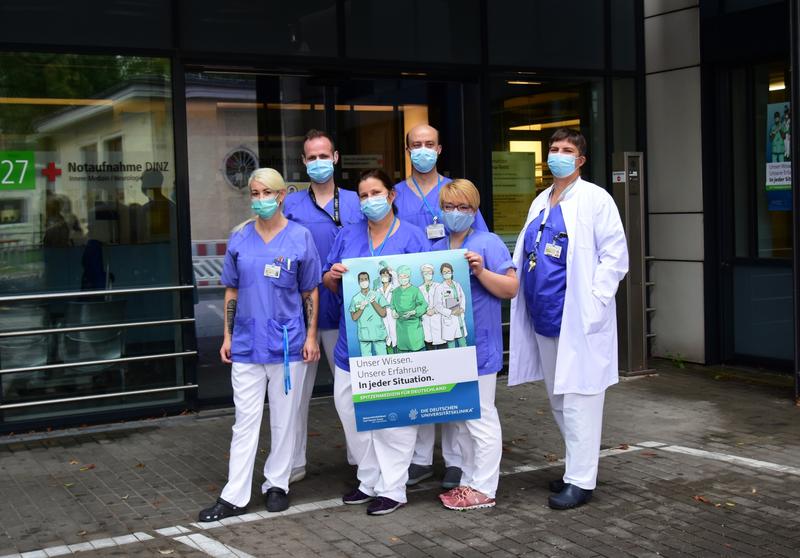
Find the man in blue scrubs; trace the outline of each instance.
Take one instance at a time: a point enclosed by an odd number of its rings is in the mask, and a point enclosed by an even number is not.
[[[411,175],[395,185],[397,214],[401,220],[415,225],[424,231],[431,244],[445,237],[446,233],[442,221],[439,199],[441,187],[452,180],[439,174],[437,167],[438,158],[442,151],[438,130],[427,124],[421,124],[412,128],[406,135],[406,149],[409,154],[412,167]],[[433,459],[435,436],[435,424],[427,424],[419,426],[417,443],[409,474],[408,485],[413,485],[433,476]],[[447,470],[458,473],[445,480],[442,486],[448,489],[458,486],[460,479],[461,458],[455,438],[443,433],[443,453]],[[484,219],[479,210],[475,216],[473,228],[480,231],[489,231]]]
[[[294,193],[286,197],[284,213],[287,218],[306,227],[311,233],[321,260],[321,265],[325,264],[335,238],[342,226],[363,221],[357,194],[341,189],[334,183],[334,166],[338,161],[339,156],[332,139],[326,132],[311,129],[306,135],[302,156],[311,184],[308,190]],[[319,291],[320,302],[318,327],[319,331],[318,338],[332,372],[334,368],[333,351],[338,339],[339,316],[342,304],[340,297],[320,284]],[[295,482],[305,478],[308,408],[315,381],[318,362],[309,364],[304,384],[299,414],[296,449],[290,482]],[[355,462],[348,456],[351,463]]]
[[[395,202],[398,218],[415,225],[424,231],[431,243],[445,237],[445,231],[439,207],[439,197],[441,186],[451,181],[450,178],[440,175],[437,168],[437,162],[443,148],[439,142],[439,131],[425,123],[411,128],[406,137],[406,146],[412,166],[412,174],[395,185],[397,196]],[[473,229],[487,231],[488,228],[480,212],[477,212]]]

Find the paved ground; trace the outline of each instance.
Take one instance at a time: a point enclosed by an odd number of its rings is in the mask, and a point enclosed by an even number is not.
[[[104,432],[78,430],[42,437],[0,438],[0,555],[43,557],[79,553],[83,556],[362,556],[369,557],[576,556],[800,556],[800,408],[793,405],[791,385],[786,378],[735,375],[708,369],[677,369],[661,362],[657,375],[624,381],[608,392],[599,485],[592,504],[573,511],[555,512],[546,508],[547,481],[561,476],[563,451],[540,384],[498,390],[498,404],[503,422],[505,450],[497,508],[459,513],[441,508],[433,481],[412,491],[409,506],[383,518],[366,517],[363,507],[343,507],[338,497],[353,486],[353,470],[344,463],[343,437],[330,399],[312,404],[309,477],[291,489],[292,508],[277,517],[264,511],[259,497],[251,502],[250,514],[227,524],[193,525],[198,510],[212,502],[224,482],[232,416],[221,412],[139,423]],[[269,440],[263,439],[257,467],[263,464]]]

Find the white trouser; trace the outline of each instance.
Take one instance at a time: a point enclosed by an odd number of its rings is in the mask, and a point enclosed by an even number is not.
[[[481,417],[477,419],[446,424],[455,425],[458,429],[458,440],[463,456],[463,460],[461,485],[470,487],[492,498],[496,495],[499,480],[502,451],[502,431],[498,412],[495,405],[496,374],[479,376],[480,404]]]
[[[383,496],[402,503],[406,503],[405,485],[417,435],[417,426],[411,426],[361,432],[357,431],[351,383],[350,373],[335,366],[334,379],[334,402],[344,430],[348,450],[356,460],[360,491],[370,496]]]
[[[424,424],[418,426],[418,431],[417,438],[412,459],[412,463],[424,466],[431,466],[433,463],[436,424]],[[459,434],[458,429],[453,423],[441,423],[441,434],[442,454],[446,467],[457,467],[462,468],[463,459],[460,450],[458,438]]]
[[[308,363],[301,396],[297,425],[297,438],[292,467],[294,469],[302,468],[306,466],[307,431],[309,406],[315,383],[319,361]],[[319,341],[327,359],[330,369],[334,370],[334,348],[338,339],[338,329],[318,330]]]
[[[375,495],[374,488],[380,479],[380,471],[378,463],[374,458],[374,451],[372,447],[372,437],[369,431],[358,432],[356,426],[354,406],[352,398],[352,391],[350,373],[336,366],[334,370],[334,403],[341,422],[345,436],[348,459],[352,456],[353,464],[358,465],[357,476],[360,482],[359,490],[371,496]]]
[[[597,394],[587,395],[572,393],[554,394],[556,359],[559,337],[546,337],[535,334],[542,364],[545,384],[554,418],[561,432],[566,448],[564,482],[592,491],[596,486],[602,430],[603,409],[605,390]]]
[[[296,438],[297,411],[302,391],[306,365],[303,361],[289,363],[292,389],[284,395],[284,364],[257,364],[233,363],[231,373],[235,410],[235,423],[232,429],[228,481],[221,494],[221,498],[236,506],[243,507],[249,502],[260,429],[264,407],[265,393],[268,397],[271,447],[264,469],[265,480],[262,486],[262,494],[272,487],[281,488],[287,492]]]

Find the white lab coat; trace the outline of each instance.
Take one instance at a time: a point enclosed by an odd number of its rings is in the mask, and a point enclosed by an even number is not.
[[[466,323],[463,312],[466,308],[466,304],[464,292],[459,282],[453,281],[452,286],[443,281],[434,291],[433,302],[437,312],[441,317],[441,338],[445,341],[452,341],[458,338],[467,337]],[[457,296],[458,304],[462,311],[460,316],[452,315],[452,309],[446,308],[445,299]]]
[[[599,186],[579,178],[560,204],[568,238],[566,290],[556,363],[554,393],[598,394],[618,381],[617,333],[615,296],[618,286],[628,269],[627,244],[618,210],[611,196]],[[527,227],[545,207],[553,186],[544,191],[533,201],[524,226],[517,240],[513,260],[519,271],[520,289],[511,302],[509,373],[508,386],[544,379],[542,366],[533,326],[524,297],[524,282],[528,274],[528,261],[524,249],[524,237]]]
[[[425,341],[432,344],[437,345],[445,343],[442,337],[442,323],[441,316],[437,313],[430,315],[426,314],[421,317]],[[427,290],[424,283],[419,285],[419,289],[423,295],[428,305],[429,309],[434,309],[434,299],[435,291],[441,283],[432,282]]]

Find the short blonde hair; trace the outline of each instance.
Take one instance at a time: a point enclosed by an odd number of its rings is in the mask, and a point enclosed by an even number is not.
[[[254,181],[260,183],[274,191],[286,190],[287,186],[281,174],[276,170],[272,168],[258,168],[252,172],[248,180],[248,189]]]
[[[439,203],[441,208],[446,203],[451,203],[455,204],[455,201],[460,198],[466,199],[467,203],[476,210],[480,207],[480,195],[478,190],[474,183],[467,179],[462,178],[458,178],[442,186],[440,193]]]

